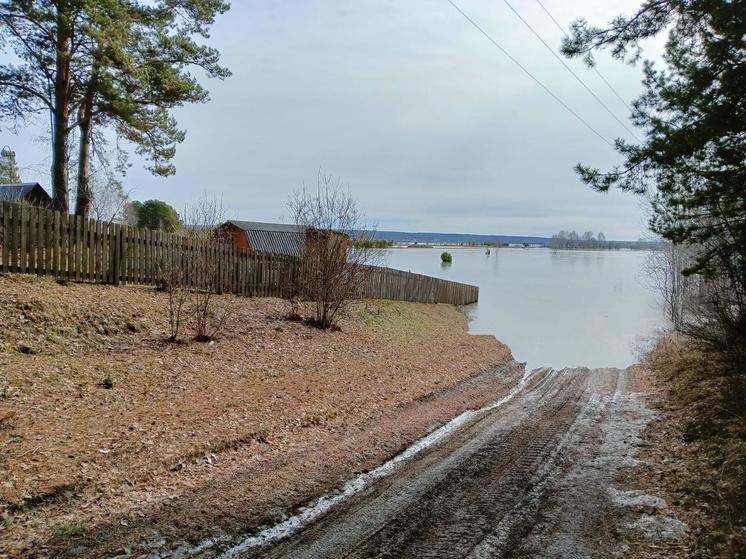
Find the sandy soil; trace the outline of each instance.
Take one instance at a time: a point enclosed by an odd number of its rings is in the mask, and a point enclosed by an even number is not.
[[[287,310],[282,300],[224,298],[234,309],[225,334],[213,343],[164,343],[167,321],[165,296],[151,289],[56,283],[48,279],[24,276],[0,277],[0,557],[64,555],[98,557],[111,554],[138,554],[138,550],[185,548],[205,537],[233,538],[265,522],[278,521],[287,511],[334,487],[354,474],[379,464],[439,424],[469,408],[481,406],[507,392],[520,374],[507,348],[490,336],[468,336],[465,316],[451,306],[382,302],[359,303],[343,321],[339,332],[324,332],[284,319]]]

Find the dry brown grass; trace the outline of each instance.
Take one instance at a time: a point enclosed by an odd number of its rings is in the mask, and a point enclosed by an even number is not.
[[[687,339],[673,336],[661,339],[647,357],[647,365],[654,371],[661,393],[658,405],[662,413],[646,430],[648,450],[644,453],[648,464],[640,468],[640,477],[648,482],[651,487],[661,487],[667,492],[669,500],[693,530],[688,542],[690,557],[744,557],[746,553],[746,409],[744,397],[746,386],[743,374],[724,374],[729,370],[715,353],[706,351]],[[664,549],[662,554],[644,556],[667,556]]]
[[[508,362],[510,350],[489,336],[468,336],[465,316],[452,306],[383,302],[359,302],[341,322],[341,332],[327,332],[285,320],[287,302],[275,299],[235,298],[234,312],[223,336],[211,343],[168,344],[167,296],[152,289],[75,284],[60,285],[50,279],[25,276],[0,276],[0,518],[0,549],[14,556],[40,550],[67,550],[66,525],[87,526],[72,539],[100,542],[85,553],[93,557],[157,528],[174,538],[198,539],[216,529],[234,533],[277,517],[284,510],[338,484],[354,472],[374,466],[440,422],[464,410],[496,398],[497,383],[450,391],[482,371]],[[448,394],[423,405],[429,395]]]

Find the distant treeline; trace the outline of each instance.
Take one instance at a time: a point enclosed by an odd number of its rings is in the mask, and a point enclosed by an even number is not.
[[[466,246],[488,246],[494,243],[539,245],[547,246],[549,237],[542,237],[507,235],[491,235],[448,233],[420,232],[409,232],[382,230],[378,230],[372,233],[377,239],[387,239],[396,243],[411,244],[417,243],[434,245],[445,244],[460,244]],[[506,246],[498,244],[493,246]]]
[[[548,244],[549,248],[558,249],[633,249],[640,250],[649,249],[657,247],[659,243],[640,240],[636,241],[619,241],[607,240],[604,234],[600,232],[596,235],[591,231],[587,231],[581,235],[574,231],[564,231],[564,230],[552,236]]]
[[[382,249],[392,247],[394,243],[390,240],[380,239],[361,239],[354,242],[354,248],[363,248]]]

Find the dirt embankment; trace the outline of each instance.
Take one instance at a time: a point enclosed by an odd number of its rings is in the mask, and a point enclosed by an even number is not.
[[[140,544],[171,545],[221,534],[235,534],[278,518],[287,510],[339,485],[354,473],[376,466],[440,423],[468,408],[478,407],[506,393],[521,369],[513,366],[509,349],[490,336],[468,336],[465,317],[452,306],[383,302],[359,303],[345,319],[340,332],[324,332],[284,319],[287,309],[281,300],[235,298],[231,318],[223,336],[213,343],[166,344],[167,297],[151,289],[73,284],[63,286],[43,277],[9,276],[0,280],[0,556],[43,556],[59,554],[90,556],[136,550]]]
[[[634,558],[703,557],[746,558],[746,377],[730,369],[715,352],[698,347],[689,339],[671,336],[662,338],[648,356],[646,362],[652,385],[650,401],[657,413],[644,432],[638,464],[627,471],[626,482],[633,488],[658,494],[666,500],[671,514],[684,521],[689,527],[688,537],[682,540],[641,539],[634,541],[628,556]]]

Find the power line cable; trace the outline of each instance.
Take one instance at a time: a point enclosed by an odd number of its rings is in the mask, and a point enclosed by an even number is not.
[[[531,25],[521,15],[511,4],[508,0],[502,0],[510,9],[533,34],[547,49],[565,68],[588,92],[606,111],[613,118],[634,138],[639,142],[641,141],[636,135],[603,101],[567,63],[555,51]]]
[[[476,29],[507,57],[553,98],[565,109],[589,129],[594,134],[613,149],[615,147],[613,143],[609,141],[576,112],[563,101],[547,86],[536,77],[505,49],[491,36],[483,29],[452,0],[445,0],[458,12]]]
[[[606,85],[631,113],[632,112],[632,108],[598,69],[596,66],[593,66],[593,70]],[[565,29],[555,18],[544,5],[541,0],[536,0],[539,5],[560,31],[565,37],[569,36]]]

